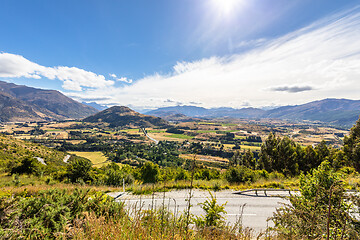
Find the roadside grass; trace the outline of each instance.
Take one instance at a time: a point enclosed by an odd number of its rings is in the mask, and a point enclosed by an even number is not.
[[[97,191],[109,192],[122,191],[122,187],[113,187],[101,185],[96,186],[92,185],[80,184],[61,183],[54,181],[48,181],[48,177],[37,177],[30,175],[9,176],[5,174],[0,174],[0,192],[9,191],[16,193],[21,192],[25,190],[29,192],[34,193],[43,190],[47,190],[52,188],[72,190],[76,188],[90,188]],[[299,178],[281,178],[268,176],[270,178],[260,178],[254,182],[236,183],[230,183],[225,179],[199,180],[194,180],[192,185],[194,189],[219,191],[229,189],[236,191],[251,189],[287,189],[294,190],[299,189]],[[165,191],[189,189],[191,186],[191,180],[172,180],[174,181],[158,182],[154,184],[143,184],[137,181],[133,184],[126,186],[126,191],[136,195],[146,195],[151,194],[154,192],[161,192]],[[357,174],[351,174],[343,177],[344,186],[346,189],[359,190],[360,184],[360,176]]]
[[[282,189],[298,189],[299,185],[299,180],[295,178],[291,179],[260,179],[253,183],[249,182],[245,183],[236,183],[232,184],[228,183],[225,179],[201,180],[194,180],[192,185],[194,189],[211,190],[215,191],[219,191],[229,189],[236,191],[250,189],[261,189],[265,188]],[[151,194],[154,192],[159,192],[175,190],[189,189],[191,186],[191,182],[188,180],[180,180],[178,181],[160,182],[153,184],[133,184],[126,187],[126,191],[131,192],[136,195],[144,195]]]
[[[93,186],[81,184],[71,184],[63,183],[47,184],[38,180],[38,183],[32,185],[14,186],[1,186],[0,189],[0,193],[3,192],[10,192],[14,194],[19,193],[25,191],[31,194],[32,193],[36,193],[40,191],[52,189],[68,190],[72,191],[76,189],[91,189],[97,191],[101,191],[105,193],[109,192],[113,192],[122,191],[122,188],[111,187],[107,186]],[[20,179],[23,181],[24,179],[25,178]]]
[[[88,159],[92,162],[95,167],[99,167],[99,168],[106,165],[111,163],[107,158],[102,152],[80,152],[70,151],[72,152],[68,152],[68,153],[76,155],[80,157],[83,157]]]

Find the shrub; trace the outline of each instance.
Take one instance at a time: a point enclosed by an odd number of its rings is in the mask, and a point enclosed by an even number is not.
[[[155,164],[151,162],[147,162],[141,167],[140,172],[141,178],[144,183],[154,183],[158,181],[157,177],[159,173],[159,169],[158,165]]]
[[[12,168],[11,170],[11,174],[17,174],[15,173],[22,174],[30,174],[41,175],[42,171],[43,173],[43,168],[39,162],[35,158],[31,157],[27,156],[29,157],[24,157],[21,161],[20,165],[17,166]]]
[[[201,217],[196,217],[193,219],[197,228],[199,229],[203,229],[207,227],[221,227],[225,225],[224,216],[223,218],[222,214],[226,214],[225,207],[226,203],[221,205],[220,206],[217,202],[216,196],[215,198],[212,193],[209,191],[210,197],[204,203],[200,203],[201,208],[205,211],[206,215]]]
[[[85,182],[94,180],[93,179],[91,175],[92,165],[92,164],[90,160],[84,158],[76,157],[68,164],[67,171],[67,175],[71,182],[77,182],[81,181]]]
[[[64,236],[73,225],[75,220],[83,219],[88,212],[93,213],[98,217],[102,216],[106,219],[118,219],[124,215],[124,211],[123,204],[117,203],[110,197],[100,192],[94,192],[89,190],[82,190],[76,189],[72,192],[61,190],[52,189],[52,190],[41,191],[34,195],[29,195],[26,191],[21,193],[15,197],[0,197],[0,210],[1,222],[0,238],[5,239],[13,239],[17,238],[32,239],[52,239]],[[65,240],[70,237],[64,237]]]
[[[235,166],[237,167],[232,167],[227,170],[225,174],[225,176],[226,180],[230,183],[239,183],[252,182],[256,179],[256,175],[254,171],[245,167],[241,166]]]
[[[350,212],[353,208],[353,204],[358,205],[359,199],[356,195],[350,196],[346,194],[343,185],[339,177],[330,167],[330,163],[325,161],[316,169],[306,176],[302,175],[300,178],[300,195],[296,195],[290,196],[291,205],[287,205],[281,209],[277,209],[275,214],[271,219],[275,224],[274,229],[280,239],[335,239],[339,238],[344,239],[359,239],[359,230],[358,228],[359,222]]]

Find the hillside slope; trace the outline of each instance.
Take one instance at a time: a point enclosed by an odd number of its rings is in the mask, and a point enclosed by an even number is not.
[[[13,121],[11,122],[34,121],[39,121],[57,119],[61,119],[62,117],[55,114],[48,110],[34,105],[13,97],[5,93],[0,92],[0,122],[8,122]]]
[[[2,94],[0,101],[0,105],[4,105],[5,108],[0,109],[0,114],[2,116],[2,121],[34,121],[54,119],[61,120],[65,119],[84,118],[99,111],[94,108],[80,103],[68,97],[57,91],[40,89],[0,81],[0,94]],[[11,111],[5,110],[7,109],[11,109]]]
[[[10,168],[17,165],[22,158],[29,157],[33,158],[37,157],[43,159],[46,164],[49,165],[60,166],[65,164],[63,161],[66,155],[65,153],[51,149],[41,145],[32,143],[25,141],[16,139],[12,137],[0,134],[0,172],[8,172]]]
[[[115,106],[104,110],[92,116],[88,117],[83,120],[84,122],[101,123],[108,123],[112,127],[124,126],[139,127],[145,127],[164,126],[168,125],[168,122],[158,117],[150,116],[138,113],[125,106]]]

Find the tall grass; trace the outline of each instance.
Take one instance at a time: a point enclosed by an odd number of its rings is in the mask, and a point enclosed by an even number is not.
[[[2,216],[0,223],[0,238],[5,239],[101,239],[221,239],[252,239],[250,232],[242,228],[241,222],[232,226],[226,225],[207,227],[200,229],[195,229],[191,218],[188,212],[179,213],[176,203],[173,211],[166,206],[164,201],[161,207],[152,206],[145,210],[143,204],[125,207],[124,203],[115,203],[113,199],[99,192],[95,192],[88,189],[76,188],[72,190],[64,190],[52,189],[35,193],[24,192],[16,194],[8,192],[0,195],[0,216]]]

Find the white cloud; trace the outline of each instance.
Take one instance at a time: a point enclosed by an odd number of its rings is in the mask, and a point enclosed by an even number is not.
[[[131,79],[125,78],[127,77],[122,77],[118,78],[116,74],[108,74],[117,81],[122,82],[128,83],[129,84],[133,82],[133,80]]]
[[[28,60],[22,56],[8,53],[0,53],[0,77],[11,77],[15,78],[22,77],[40,79],[41,77],[45,77],[49,79],[57,79],[63,81],[63,88],[68,90],[81,91],[82,87],[97,88],[102,88],[112,86],[115,82],[108,80],[106,80],[104,76],[95,74],[95,73],[74,67],[59,66],[55,67],[46,67],[35,63]]]
[[[358,8],[353,10],[324,19],[309,26],[279,38],[264,42],[261,46],[243,54],[233,55],[225,57],[213,57],[192,62],[180,62],[175,65],[172,72],[164,75],[156,74],[144,77],[130,85],[121,87],[95,90],[85,93],[97,96],[112,96],[111,103],[117,102],[122,105],[130,105],[149,108],[170,105],[167,99],[186,104],[197,101],[206,107],[217,107],[224,106],[241,107],[245,101],[254,106],[263,106],[289,104],[298,104],[327,97],[348,98],[359,99],[360,85],[360,47],[358,43],[360,39],[360,13]],[[282,90],[274,93],[273,89]]]
[[[83,86],[93,87],[82,92],[71,93],[71,96],[80,99],[90,96],[103,99],[98,103],[109,104],[129,105],[139,108],[153,108],[161,106],[168,106],[178,102],[189,105],[193,102],[201,103],[205,107],[218,107],[222,106],[241,107],[246,103],[252,106],[274,106],[286,104],[298,104],[314,100],[331,97],[359,99],[360,85],[360,9],[356,8],[321,20],[309,26],[276,39],[263,41],[261,45],[245,53],[222,57],[213,57],[191,62],[179,62],[173,67],[173,71],[167,74],[156,74],[139,79],[131,84],[118,87],[113,86],[113,81],[106,80],[103,76],[81,70],[77,71],[71,68],[63,67],[47,68],[31,62],[17,55],[11,55],[10,62],[6,60],[4,67],[0,54],[0,76],[13,77],[34,77],[45,76],[51,78],[57,78],[64,81],[64,87],[78,90]],[[109,75],[119,81],[131,81],[125,78],[119,78],[114,74]],[[92,76],[90,83],[86,80],[88,75]]]

